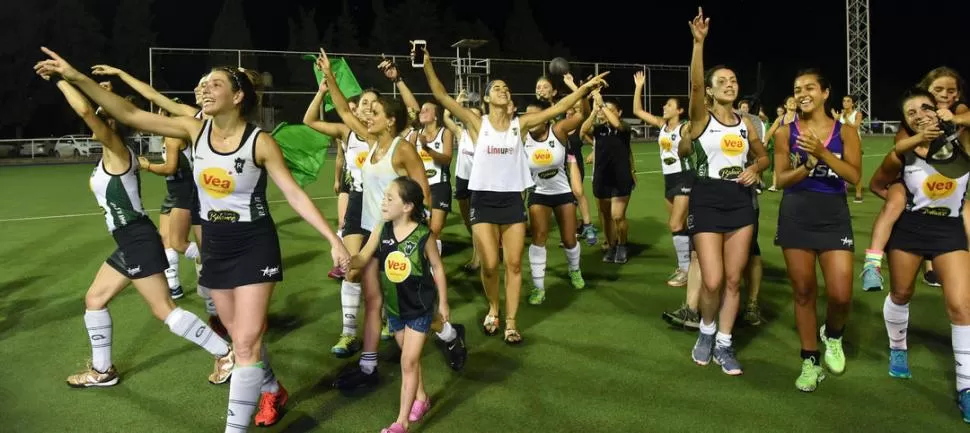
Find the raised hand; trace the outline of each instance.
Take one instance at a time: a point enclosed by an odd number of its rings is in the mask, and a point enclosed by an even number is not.
[[[695,43],[703,43],[707,36],[709,31],[709,23],[710,19],[703,16],[703,12],[701,6],[698,9],[698,14],[689,24]]]
[[[55,74],[60,75],[64,80],[73,81],[83,78],[83,74],[79,72],[64,59],[55,52],[45,47],[40,48],[50,59],[38,62],[34,67],[35,72],[42,77],[45,75],[49,76]]]
[[[317,58],[316,63],[317,68],[323,71],[329,71],[331,65],[328,57],[326,53],[323,48],[320,48],[320,54]]]
[[[606,71],[592,78],[584,83],[582,87],[591,91],[596,90],[603,88],[608,87],[608,83],[605,81],[604,77],[610,73],[610,71]]]
[[[646,82],[646,77],[644,72],[643,71],[639,71],[634,74],[634,78],[635,86],[638,88],[644,86]]]
[[[378,67],[384,74],[387,79],[393,82],[397,80],[399,76],[399,72],[395,64],[389,59],[384,59],[379,63]]]
[[[108,65],[101,64],[92,66],[92,75],[109,76],[115,76],[119,75],[123,72],[119,69]]]

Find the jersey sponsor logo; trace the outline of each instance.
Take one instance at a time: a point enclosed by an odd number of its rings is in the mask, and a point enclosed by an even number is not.
[[[957,182],[938,173],[933,173],[924,180],[922,187],[924,193],[930,200],[938,200],[946,198],[953,194],[956,189]]]
[[[362,152],[358,152],[355,158],[355,163],[358,168],[362,168],[363,165],[366,160],[368,155],[368,151],[360,151]]]
[[[670,152],[672,148],[673,142],[669,137],[661,137],[659,141],[659,144],[663,152]]]
[[[736,134],[725,134],[721,139],[720,146],[723,153],[729,157],[735,157],[740,155],[745,152],[746,142],[743,137]]]
[[[670,157],[662,159],[662,162],[666,165],[672,165],[676,163],[677,162],[677,158]]]
[[[533,152],[531,157],[534,164],[540,166],[551,165],[553,158],[552,153],[547,149],[542,148],[538,148]]]
[[[435,177],[438,173],[437,169],[430,169],[426,170],[426,176],[427,178],[431,178]]]
[[[431,155],[424,149],[420,149],[418,153],[420,157],[423,162],[428,163],[433,162],[433,159]]]
[[[512,147],[500,147],[488,145],[486,149],[487,154],[502,155],[512,154],[516,150]]]
[[[925,207],[916,211],[926,215],[933,216],[942,217],[946,217],[950,216],[951,212],[952,212],[950,208],[946,207]]]
[[[733,180],[738,178],[743,171],[743,168],[739,166],[733,166],[729,167],[722,168],[719,172],[719,178],[726,180]]]
[[[556,169],[552,169],[543,171],[538,174],[538,177],[542,179],[550,179],[554,177],[558,174],[559,170],[557,167]]]
[[[393,283],[400,283],[404,281],[410,276],[411,270],[411,263],[405,254],[399,251],[392,251],[386,258],[384,262],[384,268],[386,277]]]
[[[234,192],[235,186],[235,181],[232,175],[227,170],[217,167],[211,167],[202,171],[198,181],[203,190],[210,196],[219,199],[224,198]]]
[[[233,211],[225,210],[210,210],[207,214],[207,219],[209,222],[220,223],[234,223],[239,221],[240,217],[239,213]]]

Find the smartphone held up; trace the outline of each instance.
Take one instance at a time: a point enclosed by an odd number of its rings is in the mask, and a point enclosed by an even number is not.
[[[425,52],[427,44],[426,40],[415,40],[411,41],[412,47],[412,67],[419,68],[423,68],[425,60]]]

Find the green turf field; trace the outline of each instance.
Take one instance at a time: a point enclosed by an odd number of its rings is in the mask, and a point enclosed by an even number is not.
[[[509,348],[499,336],[485,337],[479,327],[487,308],[478,278],[459,271],[471,250],[459,216],[453,215],[444,236],[453,321],[468,326],[469,361],[463,374],[453,374],[430,343],[422,363],[434,407],[424,421],[411,427],[415,432],[624,432],[707,431],[744,432],[911,431],[965,431],[954,402],[954,372],[949,327],[939,289],[920,284],[911,310],[910,359],[914,379],[907,381],[889,378],[887,342],[881,312],[885,293],[864,293],[856,286],[852,315],[846,334],[847,370],[843,377],[829,377],[814,394],[802,394],[793,387],[801,366],[790,291],[780,250],[772,245],[780,193],[763,193],[760,241],[766,264],[761,306],[768,322],[756,329],[740,327],[733,334],[745,375],[728,378],[713,364],[699,368],[688,357],[696,334],[669,329],[659,316],[683,302],[683,291],[664,284],[676,264],[664,210],[656,144],[637,144],[639,182],[629,208],[631,255],[628,265],[602,265],[599,246],[583,250],[586,291],[573,291],[566,277],[564,257],[551,239],[546,304],[534,308],[523,300],[518,319],[526,344]],[[213,360],[202,350],[171,334],[163,324],[154,320],[136,292],[130,288],[111,304],[114,327],[113,358],[123,380],[113,388],[77,390],[66,387],[64,379],[82,367],[91,354],[82,320],[84,294],[97,268],[115,247],[88,186],[91,165],[0,167],[0,360],[6,372],[0,379],[0,432],[215,432],[223,429],[229,387],[207,384]],[[397,417],[400,384],[399,365],[381,361],[382,385],[373,392],[347,397],[328,386],[345,363],[328,353],[340,330],[339,284],[325,277],[331,265],[326,244],[284,203],[278,190],[271,188],[272,211],[279,228],[286,280],[278,286],[270,308],[269,344],[276,374],[291,393],[286,415],[270,432],[377,432]],[[868,193],[864,204],[852,204],[858,273],[873,220],[882,202]],[[308,193],[331,220],[336,216],[328,162],[320,181],[308,187]],[[204,308],[196,292],[192,264],[183,260],[182,277],[187,296],[178,303],[204,317]],[[165,185],[162,178],[143,173],[143,197],[155,220]],[[867,180],[890,144],[887,138],[865,138],[864,176]],[[529,287],[528,263],[523,259],[524,293]]]

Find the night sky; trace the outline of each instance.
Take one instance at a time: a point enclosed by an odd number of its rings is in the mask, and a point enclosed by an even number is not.
[[[724,63],[738,71],[742,94],[754,93],[757,82],[757,64],[762,63],[765,108],[776,106],[790,89],[795,71],[807,67],[819,67],[832,82],[835,98],[846,91],[845,0],[781,1],[734,0],[709,2],[704,13],[711,18],[711,34],[706,50],[706,65]],[[538,24],[548,43],[559,41],[570,48],[575,60],[662,64],[689,64],[691,38],[687,24],[696,12],[696,3],[675,1],[634,3],[606,0],[582,3],[592,10],[565,8],[562,0],[531,0]],[[899,94],[932,68],[944,64],[970,75],[970,62],[965,47],[967,33],[962,27],[970,8],[966,1],[911,1],[871,0],[872,107],[877,117],[895,121],[899,116],[895,104]],[[297,15],[299,6],[318,8],[317,23],[321,33],[341,10],[339,0],[243,0],[255,48],[286,49],[288,35],[287,18]],[[222,0],[168,0],[155,2],[157,43],[164,47],[205,47]],[[513,0],[491,0],[487,2],[453,2],[454,9],[464,20],[479,17],[501,38]],[[370,0],[349,0],[365,42],[370,30],[371,6]],[[109,28],[117,0],[95,0],[91,12]],[[632,88],[632,80],[624,75],[615,85]],[[406,44],[386,52],[404,53]],[[398,2],[386,0],[388,7]]]

